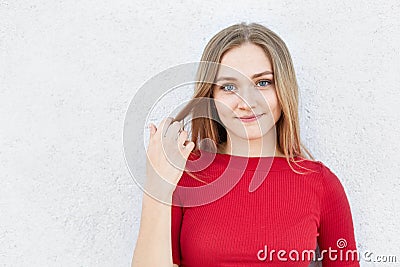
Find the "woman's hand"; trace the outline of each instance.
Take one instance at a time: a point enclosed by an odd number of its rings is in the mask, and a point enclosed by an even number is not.
[[[150,138],[147,152],[146,173],[147,177],[146,184],[146,188],[150,190],[150,194],[154,195],[155,194],[157,198],[171,197],[174,190],[182,174],[189,156],[194,147],[194,143],[191,141],[187,141],[188,136],[188,132],[182,129],[181,123],[178,120],[173,122],[173,118],[168,117],[161,121],[157,129],[154,124],[150,123]]]

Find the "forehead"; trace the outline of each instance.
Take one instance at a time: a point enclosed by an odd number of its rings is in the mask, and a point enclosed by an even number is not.
[[[251,43],[247,43],[240,46],[235,47],[227,51],[223,56],[221,60],[222,65],[219,69],[218,76],[228,74],[232,75],[235,69],[240,72],[249,77],[256,73],[260,73],[268,70],[272,71],[272,65],[264,50],[259,46]],[[223,65],[229,66],[225,68]]]

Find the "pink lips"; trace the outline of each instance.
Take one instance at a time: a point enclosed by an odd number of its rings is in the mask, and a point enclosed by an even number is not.
[[[256,116],[255,116],[237,117],[243,122],[250,122],[255,121],[264,114],[260,114]]]

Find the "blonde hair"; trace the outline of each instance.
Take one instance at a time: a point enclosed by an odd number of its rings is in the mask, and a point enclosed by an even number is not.
[[[311,154],[301,142],[300,135],[298,109],[298,86],[292,61],[290,54],[284,42],[276,33],[264,26],[256,23],[247,24],[243,22],[241,23],[232,25],[222,30],[212,37],[204,49],[198,69],[197,74],[197,81],[194,93],[191,102],[175,117],[175,121],[182,121],[191,111],[194,118],[191,122],[191,140],[195,145],[195,152],[200,146],[200,142],[208,138],[214,142],[218,147],[222,144],[227,141],[227,133],[225,128],[214,120],[210,119],[218,116],[216,111],[212,93],[214,84],[208,81],[214,81],[218,70],[218,64],[206,64],[210,62],[215,63],[220,63],[223,56],[228,50],[246,43],[251,43],[257,45],[262,48],[272,64],[277,95],[282,111],[280,118],[276,123],[277,145],[284,155],[292,170],[299,174],[305,174],[294,170],[290,162],[294,162],[298,166],[297,162],[303,161],[308,159],[315,160]],[[198,104],[204,102],[202,99],[212,99],[202,104]],[[298,161],[294,160],[295,157],[303,158]],[[299,167],[310,170],[302,166]]]

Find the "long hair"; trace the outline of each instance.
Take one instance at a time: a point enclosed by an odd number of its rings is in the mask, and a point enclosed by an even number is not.
[[[176,121],[181,121],[191,112],[194,118],[191,122],[191,140],[195,145],[194,151],[198,150],[201,146],[201,142],[208,139],[207,145],[210,140],[218,147],[222,144],[227,141],[227,130],[217,121],[209,118],[219,118],[215,106],[213,99],[213,83],[208,81],[214,81],[218,71],[218,64],[208,64],[211,63],[220,63],[223,56],[228,50],[246,43],[251,43],[257,45],[262,48],[272,64],[276,89],[278,100],[282,110],[280,118],[275,124],[277,137],[277,146],[281,150],[290,166],[293,171],[300,174],[300,172],[294,170],[290,162],[294,162],[298,166],[297,162],[303,161],[308,159],[315,160],[311,154],[301,142],[300,137],[298,106],[298,86],[291,57],[287,47],[284,42],[276,33],[264,26],[257,23],[253,23],[247,24],[243,22],[241,23],[232,25],[222,30],[212,37],[204,49],[198,69],[197,74],[197,81],[192,99],[185,108],[182,109],[174,119]],[[294,157],[301,157],[299,161],[294,160]],[[299,167],[310,170],[302,166]]]

